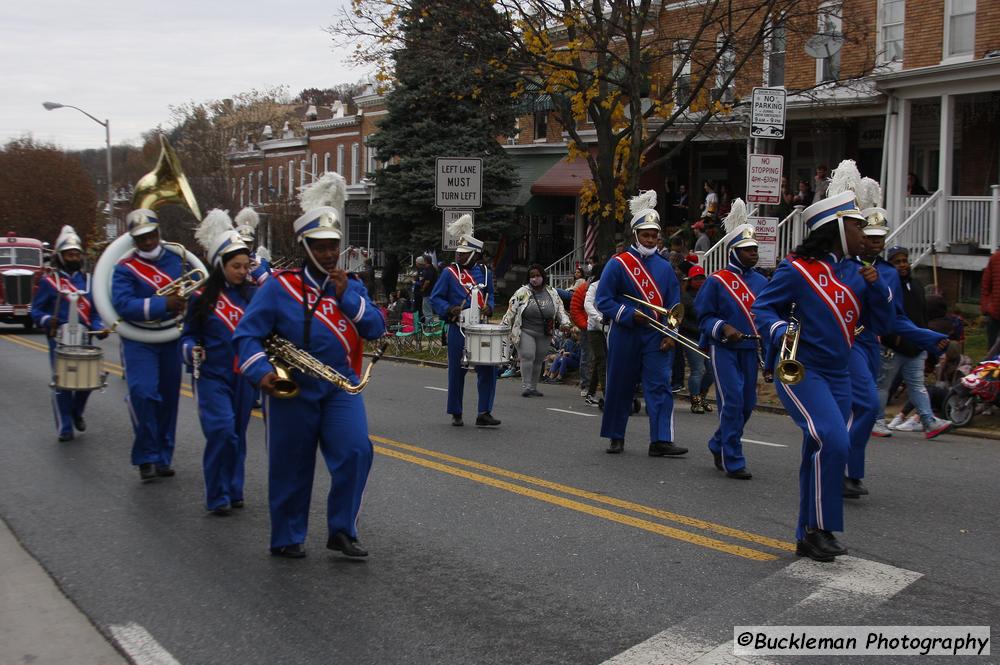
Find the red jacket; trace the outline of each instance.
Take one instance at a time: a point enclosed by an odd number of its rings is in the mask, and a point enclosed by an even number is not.
[[[570,318],[576,327],[583,331],[587,331],[587,323],[588,319],[587,314],[584,308],[584,303],[588,284],[579,285],[574,291],[570,303],[569,312]]]
[[[992,254],[982,275],[981,286],[980,307],[982,313],[994,319],[1000,319],[1000,250]]]

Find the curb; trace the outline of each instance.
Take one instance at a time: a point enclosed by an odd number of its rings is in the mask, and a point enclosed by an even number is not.
[[[966,437],[1000,440],[1000,431],[965,427],[967,428],[954,428],[946,433]],[[438,361],[416,359],[404,357],[383,355],[382,360],[388,360],[404,364],[445,369],[447,368],[447,363]],[[787,415],[787,411],[782,407],[759,404],[755,406],[754,411],[782,415]],[[365,356],[370,357],[374,354],[365,352]],[[716,400],[709,400],[715,405]]]

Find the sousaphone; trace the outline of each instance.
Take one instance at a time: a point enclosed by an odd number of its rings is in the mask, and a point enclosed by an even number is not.
[[[104,322],[113,323],[114,330],[127,339],[149,343],[161,343],[176,340],[180,335],[180,316],[167,320],[140,324],[125,322],[115,309],[111,297],[112,279],[115,266],[135,249],[131,235],[126,233],[119,237],[104,250],[95,268],[92,281],[94,303]],[[161,151],[156,167],[140,179],[135,188],[132,200],[132,209],[144,208],[156,211],[166,205],[177,204],[188,208],[197,219],[201,219],[200,209],[175,153],[164,135],[160,134]],[[186,266],[185,270],[201,270],[205,276],[209,273],[200,259],[181,245],[174,243],[163,243],[166,249],[180,255]]]

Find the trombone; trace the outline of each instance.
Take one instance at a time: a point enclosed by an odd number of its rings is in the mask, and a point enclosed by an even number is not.
[[[681,335],[677,330],[684,316],[684,307],[679,303],[669,309],[652,304],[627,294],[623,294],[625,298],[646,306],[655,312],[665,315],[666,319],[665,324],[654,317],[649,316],[640,310],[635,310],[645,318],[654,329],[690,350],[709,360],[709,356],[700,349],[697,343]]]
[[[796,304],[792,303],[786,330],[779,353],[779,358],[775,370],[775,379],[787,385],[794,385],[801,382],[805,374],[805,368],[796,358],[801,331],[801,322],[794,316]]]

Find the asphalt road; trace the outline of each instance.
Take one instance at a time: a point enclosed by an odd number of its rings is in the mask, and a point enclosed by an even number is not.
[[[605,455],[598,415],[570,386],[543,386],[544,398],[522,399],[517,382],[500,381],[494,414],[504,422],[500,429],[452,428],[445,412],[445,371],[383,362],[364,394],[376,455],[360,521],[360,538],[372,554],[365,562],[350,561],[325,549],[325,495],[330,478],[319,464],[305,560],[291,561],[268,557],[265,453],[261,418],[250,421],[246,508],[230,518],[209,517],[203,509],[200,461],[203,441],[189,389],[181,399],[175,477],[142,485],[129,461],[131,430],[123,401],[124,383],[113,373],[107,391],[91,396],[87,432],[68,443],[57,443],[51,415],[43,337],[0,328],[0,515],[78,607],[106,634],[123,641],[123,627],[140,627],[180,664],[409,663],[731,663],[733,625],[1000,625],[1000,574],[997,570],[1000,442],[945,435],[931,442],[914,432],[871,442],[867,483],[873,495],[847,504],[844,541],[853,555],[830,565],[798,560],[793,551],[800,435],[787,416],[755,413],[744,436],[753,481],[731,481],[715,470],[705,444],[716,424],[715,415],[693,415],[680,403],[676,411],[677,442],[693,449],[683,460],[646,456],[646,419],[632,418],[624,456]],[[474,413],[474,377],[467,377],[466,405]],[[772,657],[744,662],[805,662],[803,658]],[[115,343],[107,340],[105,360],[117,361]],[[905,657],[882,657],[877,663],[910,662]],[[812,657],[807,662],[836,663],[843,659]]]

